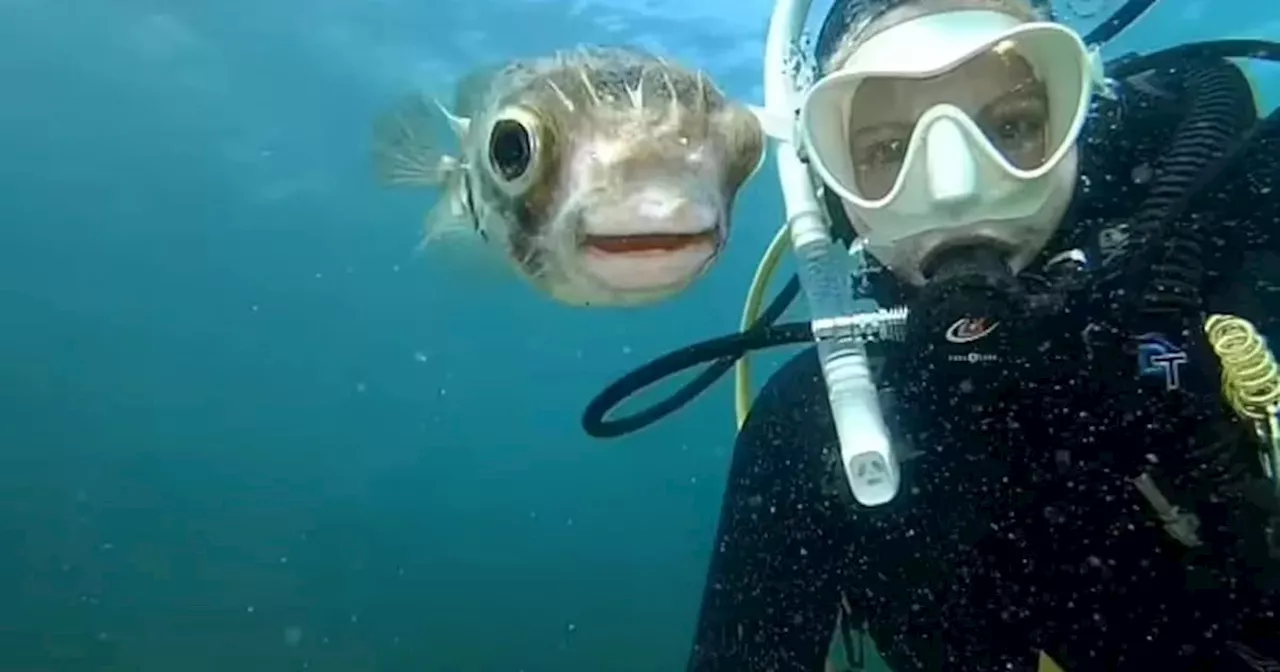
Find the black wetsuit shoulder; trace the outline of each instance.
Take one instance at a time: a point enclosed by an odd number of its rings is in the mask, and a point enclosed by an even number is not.
[[[736,443],[689,670],[698,672],[821,670],[843,597],[896,671],[1034,669],[1037,650],[1051,651],[1070,670],[1160,668],[1192,671],[1222,646],[1216,633],[1247,629],[1228,590],[1217,590],[1235,579],[1216,574],[1191,604],[1185,559],[1132,491],[1130,464],[1061,455],[1058,447],[1098,446],[1121,453],[1131,435],[1108,435],[1073,415],[1098,403],[1097,387],[1072,388],[1054,383],[1053,366],[1068,367],[1084,356],[1079,339],[1056,342],[1034,369],[995,373],[979,384],[952,366],[888,366],[889,387],[903,388],[911,378],[925,378],[943,400],[904,409],[901,424],[919,456],[904,463],[902,494],[888,505],[866,510],[854,503],[839,468],[838,447],[817,357],[811,350],[788,362],[763,388]],[[1050,250],[1097,245],[1098,229],[1122,221],[1146,194],[1145,177],[1186,112],[1177,87],[1161,88],[1159,76],[1124,87],[1119,101],[1102,101],[1083,140],[1080,186],[1068,225]],[[1052,323],[1050,337],[1014,339],[1033,360],[1064,328]]]
[[[700,615],[689,671],[772,670],[818,670],[825,657],[846,575],[844,548],[857,529],[850,524],[844,498],[832,487],[833,465],[828,462],[834,431],[816,354],[809,352],[790,361],[762,389],[745,424],[736,443]]]

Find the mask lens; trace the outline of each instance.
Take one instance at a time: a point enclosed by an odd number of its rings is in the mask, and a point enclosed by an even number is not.
[[[1082,60],[1088,57],[1069,36],[1055,32],[1031,32],[1001,41],[970,56],[944,72],[929,76],[876,74],[860,78],[851,88],[844,116],[848,174],[852,183],[844,185],[858,198],[874,202],[888,197],[902,176],[913,142],[922,142],[917,128],[923,115],[943,104],[957,108],[972,121],[978,137],[971,138],[971,150],[990,153],[1007,170],[1030,172],[1039,170],[1058,157],[1063,144],[1074,141],[1073,129],[1081,112],[1081,99],[1089,94]]]

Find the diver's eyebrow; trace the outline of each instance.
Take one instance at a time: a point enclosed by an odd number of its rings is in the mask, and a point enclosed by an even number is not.
[[[872,142],[889,138],[902,137],[904,131],[909,132],[913,125],[899,122],[888,122],[867,126],[863,126],[849,133],[849,142]]]
[[[1012,101],[1023,100],[1030,98],[1039,99],[1047,99],[1047,88],[1043,82],[1033,79],[1029,80],[1011,89],[983,106],[983,112],[995,106]]]

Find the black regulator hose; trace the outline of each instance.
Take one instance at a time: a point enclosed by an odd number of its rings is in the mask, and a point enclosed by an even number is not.
[[[1148,194],[1133,217],[1133,234],[1125,241],[1127,262],[1106,270],[1102,286],[1114,289],[1123,288],[1136,302],[1120,302],[1117,308],[1147,315],[1202,310],[1203,242],[1207,233],[1198,217],[1184,217],[1195,197],[1208,190],[1247,147],[1258,127],[1252,89],[1241,72],[1222,59],[1244,55],[1280,62],[1280,44],[1261,40],[1224,40],[1181,45],[1135,58],[1125,56],[1107,70],[1112,77],[1125,78],[1155,70],[1175,70],[1189,63],[1214,63],[1190,69],[1182,78],[1191,104],[1158,168]]]
[[[1243,73],[1223,60],[1208,65],[1191,66],[1182,78],[1190,106],[1174,135],[1168,151],[1159,161],[1148,194],[1132,218],[1131,233],[1121,250],[1125,261],[1105,269],[1098,285],[1108,296],[1099,296],[1115,308],[1117,323],[1126,324],[1134,316],[1201,310],[1204,302],[1200,290],[1204,273],[1202,241],[1207,235],[1199,218],[1185,216],[1193,199],[1210,186],[1236,155],[1237,143],[1257,121],[1252,91]]]
[[[772,325],[785,311],[800,290],[798,278],[793,277],[748,330],[711,339],[681,348],[658,358],[626,374],[609,385],[588,404],[582,417],[582,427],[594,438],[612,438],[636,432],[682,408],[707,389],[732,368],[747,352],[811,340],[812,332],[808,322]],[[608,412],[638,392],[675,374],[703,364],[709,364],[696,377],[662,400],[631,415],[613,419],[605,419]]]
[[[583,418],[583,427],[592,437],[611,438],[635,432],[682,407],[704,390],[710,384],[699,386],[701,379],[723,365],[726,371],[745,353],[790,344],[812,341],[812,331],[809,322],[796,322],[752,329],[703,341],[666,354],[625,375],[610,385],[588,405]],[[635,414],[607,421],[603,416],[619,403],[639,391],[671,375],[708,362],[715,362],[695,379],[671,396]],[[711,381],[722,375],[718,372]]]
[[[610,384],[588,404],[582,417],[582,427],[594,438],[612,438],[636,432],[682,408],[716,382],[747,352],[813,340],[809,323],[791,323],[772,327],[800,292],[799,279],[793,276],[755,323],[745,331],[686,346],[639,367]],[[1205,166],[1222,153],[1222,145],[1206,154],[1200,143],[1213,136],[1196,134],[1169,152],[1165,167],[1178,169],[1167,178],[1158,170],[1148,199],[1141,208],[1137,222],[1152,222],[1142,229],[1148,233],[1168,228],[1164,222],[1178,219],[1169,213],[1186,211],[1194,191],[1204,189],[1192,168]],[[1224,40],[1183,45],[1144,56],[1127,55],[1108,67],[1109,76],[1123,78],[1153,70],[1186,66],[1188,59],[1253,57],[1280,62],[1280,44],[1255,40]],[[631,415],[609,420],[604,416],[634,394],[683,370],[710,363],[704,370],[666,399]],[[1220,122],[1229,118],[1222,93],[1211,88],[1212,81],[1194,80],[1188,84],[1210,96],[1207,103],[1194,107],[1182,127],[1189,134],[1196,128],[1190,118],[1200,113]],[[1179,264],[1164,265],[1139,295],[1167,296],[1173,280],[1185,275],[1185,258]],[[1127,11],[1136,19],[1151,3],[1147,0],[1132,0],[1103,26],[1114,25],[1112,36],[1128,24],[1119,21]],[[1156,237],[1152,237],[1144,249],[1154,249]],[[1219,136],[1226,127],[1218,126],[1214,134]],[[1097,44],[1097,30],[1088,41]],[[1179,239],[1171,238],[1175,247]]]

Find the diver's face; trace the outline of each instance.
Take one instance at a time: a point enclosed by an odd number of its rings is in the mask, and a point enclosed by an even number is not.
[[[1094,57],[1077,33],[1059,24],[1032,21],[1004,12],[958,10],[919,15],[891,24],[848,46],[849,53],[811,88],[801,108],[801,136],[812,165],[827,187],[838,195],[869,252],[903,279],[923,285],[931,257],[957,246],[983,246],[997,249],[1016,273],[1031,263],[1057,229],[1075,190],[1078,162],[1076,144],[1089,108]]]
[[[1049,107],[1045,88],[1027,61],[1014,52],[993,49],[978,55],[952,70],[927,79],[880,77],[869,78],[860,85],[853,101],[857,114],[851,114],[848,138],[858,193],[869,199],[881,198],[889,193],[903,168],[903,160],[917,120],[929,110],[940,104],[954,105],[971,117],[992,144],[1011,165],[1029,171],[1043,164],[1049,150]]]

